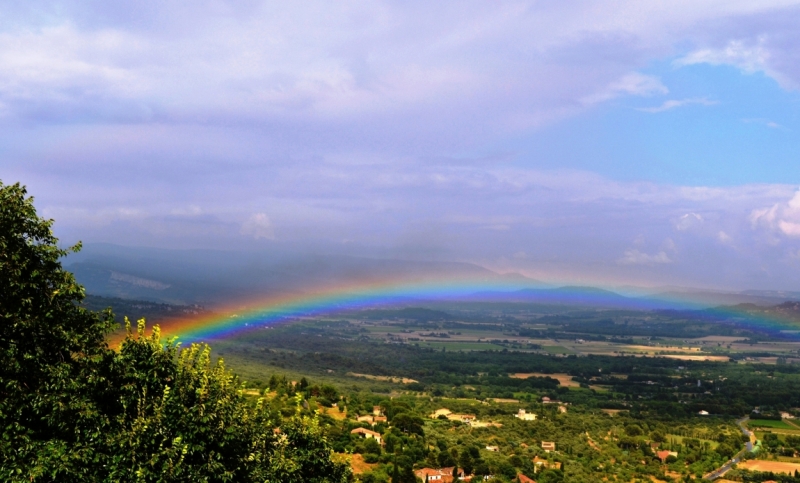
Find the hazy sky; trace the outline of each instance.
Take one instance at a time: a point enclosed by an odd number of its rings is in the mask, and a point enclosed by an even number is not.
[[[472,261],[498,270],[515,270],[546,280],[800,290],[800,1],[686,1],[430,2],[88,1],[64,2],[0,2],[0,180],[25,183],[64,240],[172,247],[263,248],[293,246],[400,257]]]

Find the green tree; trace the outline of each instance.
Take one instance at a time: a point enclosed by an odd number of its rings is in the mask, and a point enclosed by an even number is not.
[[[468,449],[463,449],[460,454],[459,460],[459,464],[463,470],[465,475],[469,475],[473,473],[474,468],[474,464],[473,459]]]

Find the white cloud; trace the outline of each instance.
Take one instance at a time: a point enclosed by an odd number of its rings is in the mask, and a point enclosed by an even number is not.
[[[653,254],[648,254],[637,249],[629,249],[624,252],[623,258],[618,259],[618,263],[625,265],[644,265],[665,264],[674,262],[669,257],[665,251],[659,251]]]
[[[770,207],[753,210],[750,215],[750,220],[754,228],[762,228],[778,234],[790,237],[800,237],[800,189],[788,201],[776,203]]]
[[[274,229],[268,216],[263,213],[255,213],[248,220],[243,223],[241,228],[240,233],[244,235],[249,235],[256,239],[275,239]]]
[[[677,220],[675,224],[675,228],[680,231],[684,231],[698,226],[702,224],[704,220],[702,216],[696,213],[686,213]]]
[[[666,100],[659,106],[647,108],[638,108],[637,110],[650,113],[658,113],[689,105],[695,105],[710,106],[718,104],[718,102],[709,100],[706,98],[687,98],[689,99],[675,100]]]
[[[760,118],[746,118],[741,121],[749,124],[759,124],[763,125],[772,129],[786,130],[786,128],[778,123],[768,119]]]
[[[733,238],[724,231],[720,230],[717,235],[718,240],[722,243],[727,245],[733,243]]]
[[[788,52],[782,52],[780,46],[769,44],[767,35],[762,35],[754,39],[738,39],[728,41],[724,47],[716,48],[711,47],[696,50],[675,61],[676,66],[682,66],[698,64],[723,65],[731,65],[746,73],[751,74],[757,72],[762,72],[787,88],[796,87],[798,79],[792,77],[782,69],[776,69],[775,65],[784,62],[775,58],[776,54],[782,56]]]
[[[668,88],[662,84],[658,77],[643,74],[636,72],[631,72],[611,83],[603,89],[596,93],[585,97],[581,100],[586,104],[593,104],[606,101],[623,95],[642,96],[663,95],[669,92]]]
[[[709,48],[697,50],[675,61],[675,64],[680,66],[704,63],[715,65],[724,64],[730,64],[750,73],[765,69],[767,65],[770,55],[769,51],[764,47],[763,38],[752,44],[742,40],[731,40],[724,48]]]

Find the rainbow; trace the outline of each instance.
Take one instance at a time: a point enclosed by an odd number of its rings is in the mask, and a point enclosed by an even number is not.
[[[797,320],[782,316],[762,315],[737,307],[697,310],[703,308],[695,301],[684,299],[660,300],[637,297],[626,297],[604,290],[575,287],[566,287],[559,289],[533,289],[527,298],[523,297],[525,286],[515,283],[492,280],[431,279],[425,280],[369,282],[344,284],[294,295],[269,296],[217,309],[213,314],[167,322],[161,325],[162,334],[166,337],[177,336],[181,342],[205,341],[224,338],[288,321],[360,309],[390,307],[430,301],[518,301],[627,309],[693,311],[688,316],[708,321],[737,325],[776,334],[800,336],[800,325]]]
[[[356,283],[342,284],[335,287],[310,291],[299,295],[281,296],[270,296],[237,304],[229,307],[215,310],[213,315],[184,319],[166,324],[161,327],[163,336],[178,336],[180,340],[189,342],[225,338],[244,332],[300,318],[368,308],[390,307],[414,301],[451,300],[463,300],[477,293],[489,291],[503,292],[519,290],[521,285],[490,281],[470,281],[447,279],[438,280]]]

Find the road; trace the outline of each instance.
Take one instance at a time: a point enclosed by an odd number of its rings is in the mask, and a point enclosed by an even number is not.
[[[737,424],[744,435],[750,437],[749,441],[745,443],[744,448],[731,459],[722,466],[714,471],[704,475],[704,479],[711,480],[719,478],[729,471],[731,467],[741,461],[742,456],[747,452],[753,450],[752,433],[746,428],[745,424],[749,419],[749,417],[744,417],[736,421]]]

